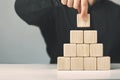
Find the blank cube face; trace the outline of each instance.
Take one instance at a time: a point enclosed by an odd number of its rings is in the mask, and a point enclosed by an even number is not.
[[[110,57],[98,57],[97,60],[97,70],[110,70],[110,66],[111,60],[110,62]]]
[[[60,57],[58,57],[57,60],[57,69],[60,70],[70,70],[70,58]]]
[[[94,57],[85,57],[84,60],[84,70],[96,70],[96,58]]]
[[[83,70],[83,57],[74,57],[76,58],[71,58],[71,70]]]
[[[89,13],[86,20],[83,20],[83,18],[81,18],[81,14],[77,14],[77,27],[90,27],[90,15]]]
[[[90,44],[90,56],[95,56],[95,57],[99,56],[103,56],[103,44]]]
[[[77,44],[77,56],[89,56],[90,54],[90,49],[89,51],[90,47],[89,44]]]
[[[64,56],[70,57],[74,56],[72,57],[76,56],[76,44],[64,44]]]
[[[71,30],[70,33],[70,43],[83,43],[83,31],[81,30]]]
[[[97,43],[97,31],[95,30],[85,30],[84,33],[84,43]]]

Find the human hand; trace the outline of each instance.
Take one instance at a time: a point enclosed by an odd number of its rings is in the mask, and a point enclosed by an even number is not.
[[[94,2],[94,0],[61,0],[61,2],[62,4],[67,6],[71,8],[77,9],[79,14],[80,13],[81,13],[81,17],[86,18],[88,13],[88,2],[91,6]]]

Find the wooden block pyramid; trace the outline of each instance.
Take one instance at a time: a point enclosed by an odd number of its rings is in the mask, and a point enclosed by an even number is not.
[[[97,31],[95,30],[71,30],[70,33],[70,43],[65,43],[63,46],[64,49],[63,50],[64,56],[62,57],[58,57],[57,62],[57,66],[58,70],[66,71],[67,69],[67,71],[82,70],[110,70],[110,57],[108,56],[103,56],[103,44],[101,43],[97,43]],[[87,22],[81,21],[83,20],[78,18],[80,18],[79,15],[81,14],[78,14],[77,19],[77,26],[82,27],[82,26],[86,26],[86,27],[90,26],[90,15],[88,14],[89,17],[88,18]],[[80,20],[81,22],[81,23],[79,22]]]

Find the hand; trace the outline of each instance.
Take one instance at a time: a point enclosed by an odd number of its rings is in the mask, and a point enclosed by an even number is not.
[[[88,12],[88,3],[92,5],[94,2],[94,0],[61,0],[61,3],[64,5],[66,5],[71,8],[77,9],[80,14],[81,11],[81,17],[83,17],[83,18],[87,16]]]

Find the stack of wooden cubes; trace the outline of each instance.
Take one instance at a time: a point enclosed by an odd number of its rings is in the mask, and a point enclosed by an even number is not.
[[[57,62],[57,66],[58,70],[64,70],[62,71],[68,70],[66,71],[75,70],[110,70],[110,57],[108,56],[103,56],[103,44],[101,43],[97,43],[97,31],[95,30],[71,30],[70,33],[70,43],[65,43],[63,46],[64,49],[63,50],[64,56],[62,57],[58,57]],[[89,27],[90,25],[90,15],[88,15],[88,21],[84,22],[83,20],[83,23],[79,16],[81,15],[79,14],[78,13],[77,26],[80,27],[84,26]]]

